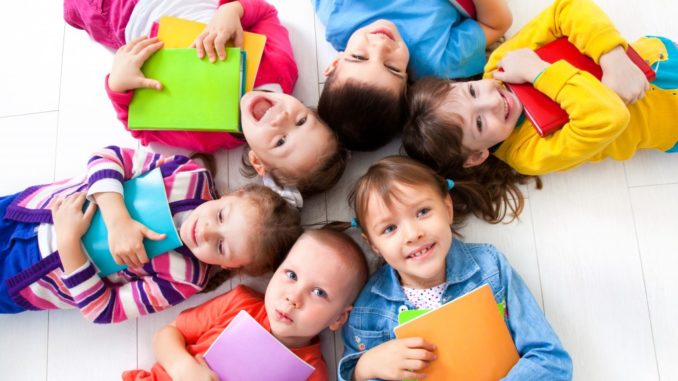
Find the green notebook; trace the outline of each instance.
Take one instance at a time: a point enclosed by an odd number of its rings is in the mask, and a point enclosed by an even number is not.
[[[194,48],[177,48],[175,49],[161,49],[154,54],[143,64],[142,71],[146,77],[158,80],[164,86],[161,91],[144,88],[136,90],[129,108],[128,127],[133,130],[186,130],[239,132],[239,100],[244,91],[245,80],[245,53],[238,48],[227,48],[227,60],[210,63],[208,59],[198,59]]]
[[[126,181],[123,185],[124,201],[130,215],[133,219],[140,222],[153,231],[166,234],[166,238],[159,241],[144,239],[143,244],[149,259],[181,246],[182,242],[174,225],[165,190],[164,182],[159,167],[141,176]],[[115,262],[109,249],[108,238],[108,232],[100,211],[96,210],[89,228],[82,238],[82,242],[88,255],[99,271],[99,275],[104,277],[128,267],[125,265],[120,265]]]

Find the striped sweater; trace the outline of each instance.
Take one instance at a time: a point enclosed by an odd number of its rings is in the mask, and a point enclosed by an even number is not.
[[[104,278],[100,277],[93,263],[89,261],[68,276],[64,275],[58,252],[42,252],[47,245],[40,245],[42,259],[6,281],[10,295],[17,304],[29,310],[79,308],[84,317],[96,323],[112,323],[159,311],[184,300],[202,289],[207,282],[210,266],[197,260],[185,246],[156,257],[140,268],[123,270]],[[18,221],[53,226],[50,209],[56,199],[86,189],[88,198],[98,192],[113,192],[122,193],[122,182],[159,167],[163,177],[171,212],[175,219],[194,209],[203,202],[216,198],[214,182],[207,170],[184,156],[164,157],[158,154],[111,146],[97,153],[88,161],[86,178],[64,180],[50,184],[34,186],[26,189],[6,211],[4,218]]]

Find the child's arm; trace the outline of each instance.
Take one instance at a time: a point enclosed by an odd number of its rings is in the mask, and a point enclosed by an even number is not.
[[[266,43],[255,81],[254,87],[270,84],[276,84],[280,85],[284,93],[291,94],[298,77],[298,70],[287,30],[281,23],[278,17],[278,13],[275,7],[263,0],[238,0],[237,2],[243,7],[243,12],[240,23],[245,31],[266,35]],[[230,0],[220,0],[220,4],[229,4],[236,1]]]
[[[186,341],[183,335],[177,328],[174,321],[159,331],[154,337],[153,344],[153,349],[157,360],[171,377],[175,381],[183,380],[192,381],[192,380],[219,381],[215,373],[211,371],[204,361],[201,356],[193,357],[186,349]]]
[[[157,37],[151,38],[145,36],[141,36],[134,39],[117,50],[114,56],[111,71],[107,81],[109,88],[115,92],[125,92],[139,88],[152,88],[158,90],[162,90],[162,85],[156,80],[146,78],[141,70],[144,63],[150,56],[162,47],[163,42],[158,40]]]
[[[505,298],[505,312],[509,328],[520,357],[519,361],[503,379],[507,381],[518,380],[532,380],[569,381],[572,377],[572,362],[540,308],[521,277],[513,270],[504,256],[495,249],[501,274]]]
[[[207,276],[208,266],[201,263],[190,254],[184,255],[177,252],[172,252],[154,259],[152,269],[145,265],[143,270],[128,269],[125,282],[104,282],[91,261],[87,260],[78,268],[73,271],[67,271],[63,277],[64,284],[85,318],[98,323],[108,323],[121,321],[138,316],[159,311],[184,300],[199,291]],[[157,154],[116,147],[109,147],[94,155],[88,162],[88,195],[104,192],[114,192],[122,194],[122,181],[141,175],[159,166],[165,177],[181,172],[206,171],[201,167],[184,156],[163,157]],[[173,271],[181,267],[183,271]]]
[[[633,103],[641,99],[649,88],[649,82],[640,68],[634,64],[621,46],[617,46],[600,57],[600,63],[603,73],[602,82],[620,96],[624,102],[628,104]]]
[[[425,377],[425,373],[421,372],[430,362],[436,360],[435,345],[426,342],[420,338],[406,338],[404,339],[394,339],[383,343],[365,352],[358,360],[353,373],[352,380],[361,381],[365,380],[378,379],[398,380],[403,379],[413,379],[417,380]]]
[[[587,161],[610,144],[627,128],[630,117],[628,109],[617,95],[590,74],[577,69],[565,61],[558,61],[544,69],[533,84],[537,89],[559,104],[568,114],[569,120],[562,128],[544,139],[537,135],[529,125],[515,130],[494,154],[521,173],[536,175],[569,169]],[[518,60],[511,59],[527,51],[523,50],[510,53],[500,62],[505,71],[493,73],[498,78],[505,78],[516,70],[521,71],[531,65]],[[524,79],[529,82],[534,81],[533,73],[524,74]]]
[[[604,12],[592,0],[557,0],[523,27],[516,35],[504,43],[491,55],[485,68],[486,75],[495,70],[498,62],[509,52],[521,48],[535,49],[559,38],[565,36],[582,52],[598,63],[602,55],[618,46],[627,47],[627,43]]]
[[[512,24],[512,15],[507,3],[505,0],[474,0],[477,15],[476,19],[485,34],[486,46],[488,46],[495,42],[504,35],[504,34]]]
[[[211,20],[200,35],[196,38],[191,47],[195,47],[199,58],[202,59],[206,53],[211,63],[217,60],[226,60],[226,53],[225,46],[227,42],[232,41],[235,47],[242,47],[243,37],[243,29],[240,20],[244,12],[243,8],[237,0],[229,3],[220,5]]]
[[[349,321],[344,327],[342,331],[344,342],[344,352],[338,366],[339,379],[342,381],[378,379],[421,379],[424,375],[419,371],[431,361],[435,360],[435,346],[424,341],[420,338],[394,339],[371,334],[377,333],[373,331],[356,330],[352,325],[349,317]]]
[[[87,263],[88,259],[81,246],[81,238],[85,233],[89,227],[92,218],[96,209],[96,203],[90,203],[83,214],[82,208],[86,199],[84,191],[70,195],[63,200],[57,201],[52,210],[52,217],[57,238],[57,248],[62,265],[64,270],[64,274],[69,275]]]
[[[103,219],[108,231],[108,237],[109,249],[116,263],[123,264],[133,267],[139,267],[148,262],[148,258],[143,243],[143,239],[146,238],[153,240],[161,240],[165,239],[165,234],[160,234],[151,230],[139,222],[132,219],[124,203],[123,196],[115,192],[102,192],[91,195],[100,208]]]

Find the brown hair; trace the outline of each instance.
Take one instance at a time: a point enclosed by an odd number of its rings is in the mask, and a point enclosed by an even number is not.
[[[294,243],[303,232],[299,210],[289,204],[278,194],[265,186],[257,184],[248,184],[230,193],[233,195],[240,195],[246,198],[259,212],[259,217],[256,236],[246,237],[253,243],[255,255],[252,262],[237,271],[253,276],[258,276],[274,270],[278,267]],[[203,292],[207,292],[216,288],[233,275],[233,270],[222,270],[213,274]]]
[[[445,115],[440,111],[450,88],[451,81],[433,77],[427,77],[416,82],[410,89],[409,110],[410,115],[403,132],[403,147],[408,155],[428,165],[441,176],[452,179],[458,184],[463,184],[464,191],[455,195],[455,218],[457,209],[456,205],[460,204],[460,218],[472,213],[490,223],[500,223],[510,210],[511,219],[515,219],[521,212],[524,206],[524,197],[518,185],[525,184],[534,179],[537,190],[543,188],[540,177],[521,174],[495,156],[490,154],[485,162],[478,166],[465,168],[464,163],[472,152],[461,145],[463,130],[453,115]]]
[[[285,173],[273,165],[265,164],[269,174],[278,185],[285,186],[293,186],[297,188],[301,194],[303,198],[306,198],[329,189],[337,183],[346,168],[348,153],[339,143],[334,132],[333,134],[335,143],[331,149],[318,159],[318,164],[314,170],[300,174]],[[257,173],[249,161],[249,147],[245,147],[243,151],[241,160],[242,164],[240,171],[242,175],[249,178],[256,177]]]
[[[386,157],[373,164],[364,175],[358,179],[348,197],[349,204],[353,206],[357,221],[359,225],[364,222],[368,212],[370,196],[375,193],[382,199],[387,207],[391,207],[394,197],[397,201],[399,196],[397,189],[398,184],[413,186],[428,186],[435,190],[443,199],[449,194],[454,196],[456,200],[458,194],[464,192],[464,185],[455,182],[455,187],[450,190],[445,179],[438,175],[428,167],[408,157],[395,155]],[[460,206],[453,202],[454,218],[453,225],[463,221],[465,206]],[[367,231],[361,224],[361,229],[366,236],[369,236]]]
[[[318,103],[318,113],[338,135],[340,141],[350,150],[365,151],[375,150],[385,145],[400,132],[407,117],[407,110],[406,89],[396,93],[387,89],[365,85],[354,80],[348,80],[341,84],[336,82],[336,76],[333,72],[327,79]]]

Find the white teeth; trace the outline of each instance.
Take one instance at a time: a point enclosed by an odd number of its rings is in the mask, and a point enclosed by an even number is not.
[[[421,250],[414,253],[409,257],[413,258],[416,258],[428,252],[429,250],[429,248],[425,248]]]

